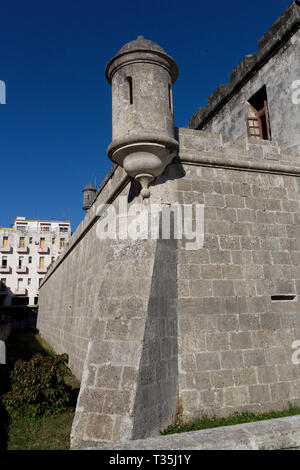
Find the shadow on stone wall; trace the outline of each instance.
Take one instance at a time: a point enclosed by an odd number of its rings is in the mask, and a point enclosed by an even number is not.
[[[136,392],[136,398],[133,413],[134,418],[132,439],[147,437],[157,434],[175,420],[178,402],[178,338],[177,315],[177,240],[173,240],[173,236],[171,232],[171,240],[165,240],[159,239],[157,242],[150,295],[148,306],[148,315],[145,326],[144,343],[139,372],[139,379]],[[171,227],[175,226],[171,218]]]

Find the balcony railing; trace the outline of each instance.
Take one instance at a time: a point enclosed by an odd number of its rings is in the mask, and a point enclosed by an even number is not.
[[[27,289],[25,288],[16,288],[16,290],[15,288],[13,292],[14,294],[15,295],[19,295],[23,296],[27,295]]]
[[[45,247],[39,247],[38,249],[38,253],[47,254],[49,250],[49,247],[47,246],[43,246]]]
[[[10,273],[11,269],[11,267],[9,266],[0,266],[0,273]]]
[[[19,266],[16,268],[16,272],[20,274],[26,274],[28,269],[27,266]]]
[[[37,272],[41,274],[43,274],[47,273],[47,267],[43,267],[37,266]]]
[[[28,253],[28,248],[29,247],[25,246],[20,247],[20,246],[16,248],[16,251],[19,253]]]
[[[0,227],[0,229],[9,231],[8,233],[10,234],[16,232],[22,232],[28,234],[42,233],[51,234],[51,233],[56,234],[63,233],[67,234],[70,233],[71,235],[71,226],[70,228],[69,226],[67,231],[62,231],[61,232],[60,227],[52,228],[48,230],[43,230],[41,227],[35,228],[28,227],[27,229],[20,228],[17,229],[13,227]]]
[[[5,253],[10,253],[12,249],[12,247],[11,246],[7,246],[3,247],[5,246],[0,246],[0,252]]]

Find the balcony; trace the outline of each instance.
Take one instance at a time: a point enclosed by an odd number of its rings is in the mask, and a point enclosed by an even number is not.
[[[43,267],[37,266],[37,272],[40,274],[46,274],[47,272],[47,267]]]
[[[21,266],[20,268],[20,266],[16,268],[16,273],[21,274],[26,274],[28,270],[27,266]]]
[[[49,248],[45,246],[46,247],[39,247],[38,249],[38,253],[43,254],[47,254],[49,252]]]
[[[26,253],[24,254],[28,253],[29,249],[28,251],[28,247],[22,246],[24,247],[17,247],[16,249],[17,253]]]
[[[11,271],[11,270],[10,266],[0,266],[0,273],[3,273],[7,274],[8,272],[8,275]]]
[[[25,288],[18,288],[13,290],[14,295],[26,296],[27,294],[27,289]]]
[[[0,246],[0,252],[3,253],[11,253],[12,249],[12,247],[10,246]]]

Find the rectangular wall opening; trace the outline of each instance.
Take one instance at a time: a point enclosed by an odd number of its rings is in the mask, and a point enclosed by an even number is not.
[[[294,300],[296,296],[294,295],[273,295],[272,297],[271,295],[271,300],[274,301],[290,301]]]
[[[272,140],[271,135],[270,122],[268,108],[268,103],[266,86],[263,86],[255,95],[248,100],[249,106],[250,115],[247,119],[248,137],[254,137],[259,138],[265,140]]]

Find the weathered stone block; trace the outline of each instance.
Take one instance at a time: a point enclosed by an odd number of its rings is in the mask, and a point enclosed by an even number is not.
[[[218,353],[212,352],[209,352],[205,353],[195,354],[196,359],[197,369],[198,371],[211,370],[215,370],[220,369],[220,359]]]
[[[97,374],[96,387],[98,387],[104,389],[118,389],[121,379],[122,371],[123,371],[122,367],[116,366],[100,366],[98,369]]]
[[[241,351],[224,351],[226,352],[221,352],[221,368],[224,369],[233,369],[237,368],[239,369],[244,367],[243,354]]]
[[[88,439],[97,440],[102,440],[107,441],[111,440],[113,429],[114,421],[112,417],[108,415],[103,415],[96,413],[89,414],[86,431],[85,433]]]
[[[232,370],[222,370],[220,371],[212,371],[211,374],[211,383],[213,388],[219,388],[223,389],[225,387],[231,387],[235,385],[234,382],[233,374]]]
[[[234,406],[232,407],[240,406],[248,404],[248,400],[247,391],[246,387],[243,386],[241,387],[226,388],[224,391],[224,402],[226,406]]]
[[[232,350],[234,350],[251,349],[253,345],[252,342],[252,337],[250,332],[239,332],[235,333],[230,333],[230,346]]]
[[[250,403],[256,403],[260,405],[261,404],[267,402],[269,402],[271,398],[270,390],[268,385],[252,385],[254,386],[249,386],[249,389]]]

